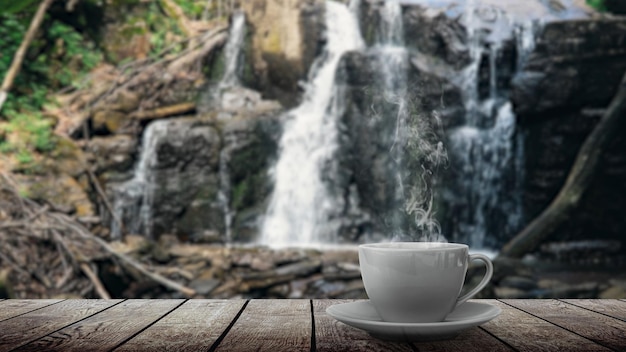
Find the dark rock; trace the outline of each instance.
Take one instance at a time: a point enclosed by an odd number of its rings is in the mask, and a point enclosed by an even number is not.
[[[413,6],[406,8],[403,14],[404,26],[406,42],[407,46],[425,55],[438,58],[455,69],[459,70],[465,66],[470,62],[470,56],[469,49],[467,45],[467,30],[459,20],[461,13],[459,12],[441,9],[437,9],[429,6]],[[430,30],[423,30],[427,28]]]
[[[615,74],[626,71],[626,18],[595,18],[575,21],[558,21],[547,23],[537,37],[535,48],[513,82],[512,98],[523,122],[528,123],[527,119],[541,115],[555,109],[577,110],[586,107],[606,107],[612,98],[621,80],[621,74]]]
[[[404,189],[411,189],[423,168],[430,169],[435,158],[431,157],[442,137],[439,133],[439,113],[432,113],[444,104],[451,103],[455,108],[446,111],[457,113],[460,100],[460,89],[445,76],[453,74],[445,67],[441,68],[435,65],[428,71],[429,62],[423,62],[419,56],[410,57],[406,54],[374,48],[364,52],[352,52],[344,55],[337,75],[348,103],[341,117],[340,142],[338,157],[340,173],[332,185],[348,195],[352,192],[355,196],[347,197],[346,204],[357,203],[355,207],[364,213],[354,212],[352,223],[355,235],[345,238],[354,241],[364,234],[370,236],[382,233],[409,233],[413,222],[409,215],[401,211],[407,201],[399,190],[398,177],[402,178]],[[373,89],[389,80],[381,68],[385,61],[393,61],[394,69],[400,72],[399,77],[407,76],[406,83],[397,81],[397,85],[407,84],[406,96],[390,96],[394,93]],[[407,111],[400,110],[399,99],[406,99]],[[401,131],[396,130],[399,123],[406,124]],[[453,119],[453,113],[447,117]]]
[[[96,173],[103,173],[112,171],[119,172],[129,171],[132,167],[134,160],[133,156],[137,146],[137,140],[129,135],[115,135],[106,137],[95,137],[90,140],[86,149],[91,155]]]
[[[225,179],[221,186],[227,196],[232,219],[232,241],[247,243],[254,241],[258,232],[259,218],[265,211],[267,198],[271,190],[271,183],[269,177],[269,167],[276,157],[278,140],[280,131],[278,116],[279,112],[259,116],[255,113],[251,112],[229,121],[225,122],[222,129],[223,147],[220,153],[221,160],[220,171]]]
[[[219,185],[217,173],[221,141],[217,130],[211,121],[197,118],[179,118],[177,119],[155,121],[149,129],[151,135],[144,135],[143,148],[147,148],[143,159],[138,162],[134,178],[119,184],[111,184],[107,187],[114,195],[112,202],[124,213],[120,216],[129,231],[158,237],[163,232],[188,237],[206,230],[224,231],[224,219],[222,210],[216,200]],[[143,213],[137,213],[143,207]]]

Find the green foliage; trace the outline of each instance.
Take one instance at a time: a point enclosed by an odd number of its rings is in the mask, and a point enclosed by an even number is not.
[[[10,117],[8,121],[0,125],[0,136],[5,136],[0,142],[0,152],[7,154],[13,154],[18,161],[22,164],[31,163],[34,159],[34,154],[48,152],[55,148],[56,139],[52,132],[52,121],[43,117],[41,113],[37,111],[22,111],[18,112],[9,107],[7,115]]]
[[[18,0],[20,1],[12,0],[0,0],[0,14],[4,13],[6,14],[17,13],[23,11],[28,8],[32,5],[38,2],[38,0]]]
[[[155,56],[171,45],[177,38],[182,39],[183,35],[175,20],[164,15],[160,7],[157,2],[151,2],[149,5],[149,10],[146,16],[146,22],[152,34],[150,38],[151,50],[151,55]],[[170,50],[171,53],[177,53],[183,50],[184,46],[180,44]]]
[[[605,1],[603,0],[587,0],[587,4],[599,11],[604,11],[608,10],[606,8]]]
[[[187,17],[192,18],[196,18],[196,19],[201,17],[205,7],[205,1],[183,0],[174,0],[175,3],[181,7]]]
[[[102,60],[102,54],[93,42],[78,29],[55,17],[47,15],[38,33],[29,47],[22,65],[0,114],[0,121],[5,120],[0,126],[0,153],[11,154],[21,165],[34,162],[36,153],[48,153],[55,147],[55,139],[52,131],[53,122],[42,115],[43,106],[51,103],[48,96],[59,89],[71,86],[76,86],[82,76],[98,65]],[[32,8],[27,6],[26,2],[21,2],[22,7],[14,6],[9,11],[5,7],[0,13],[0,79],[3,79],[11,64],[15,53],[20,45],[27,30],[33,14]]]

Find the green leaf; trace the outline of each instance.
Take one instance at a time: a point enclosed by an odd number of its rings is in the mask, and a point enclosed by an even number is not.
[[[25,9],[39,0],[0,0],[0,14],[7,13],[16,13],[21,11]]]

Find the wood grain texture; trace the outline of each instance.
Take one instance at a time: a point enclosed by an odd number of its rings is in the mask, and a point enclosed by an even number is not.
[[[239,312],[244,304],[245,300],[189,300],[159,321],[115,350],[116,352],[129,351],[207,351],[220,336]]]
[[[61,299],[52,299],[30,300],[24,300],[10,299],[8,300],[4,300],[0,302],[0,321],[6,320],[19,315],[62,301]]]
[[[549,322],[557,325],[574,332],[590,340],[618,351],[626,351],[626,322],[614,318],[563,302],[554,300],[504,300],[504,302],[541,318]]]
[[[366,332],[347,325],[338,321],[327,314],[326,313],[326,308],[332,305],[350,302],[353,300],[314,300],[313,305],[315,324],[315,337],[316,349],[318,352],[329,351],[366,351],[370,352],[381,351],[413,351],[412,345],[404,342],[392,342],[379,340],[372,337]]]
[[[0,322],[0,352],[8,351],[23,345],[74,323],[84,318],[99,312],[121,301],[122,300],[67,300],[54,304],[45,306],[41,308],[7,320]]]
[[[384,341],[372,337],[365,332],[339,322],[327,315],[325,311],[328,306],[353,300],[313,300],[313,321],[310,300],[253,300],[248,303],[242,300],[9,300],[0,301],[0,312],[5,318],[0,324],[0,352],[11,350],[22,351],[160,351],[311,351],[490,351],[626,351],[626,300],[475,300],[499,306],[503,310],[501,315],[480,327],[469,329],[452,339],[441,341],[404,343]]]
[[[291,352],[298,351],[310,351],[311,347],[312,325],[310,305],[310,300],[254,300],[250,301],[246,308],[223,340],[217,347],[216,351],[268,351],[272,352],[287,351]]]
[[[139,299],[125,301],[95,315],[66,327],[21,347],[15,351],[109,351],[121,344],[180,305],[185,300],[152,300]]]
[[[562,299],[560,300],[580,307],[581,307],[622,320],[622,321],[626,321],[626,301],[607,299],[601,299],[603,300],[595,299],[591,300],[587,299]]]
[[[549,351],[559,352],[564,351],[610,351],[610,350],[589,340],[532,315],[499,301],[493,300],[479,300],[483,302],[496,305],[502,309],[502,312],[498,318],[484,324],[481,326],[487,331],[500,339],[520,352]],[[527,300],[533,304],[540,305],[545,309],[549,309],[548,302],[539,303],[542,300]]]

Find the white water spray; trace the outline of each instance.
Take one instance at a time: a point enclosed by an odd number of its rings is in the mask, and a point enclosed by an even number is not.
[[[289,119],[285,125],[279,146],[279,158],[273,171],[274,189],[261,232],[260,244],[276,247],[296,245],[313,245],[320,242],[332,242],[324,228],[329,221],[332,213],[340,207],[338,199],[327,190],[322,177],[337,150],[337,116],[333,116],[330,108],[335,90],[335,72],[340,59],[345,52],[362,48],[364,45],[356,19],[345,5],[331,1],[326,1],[326,46],[323,53],[312,66],[310,80],[301,105],[288,113]]]
[[[128,233],[137,234],[142,234],[148,237],[152,237],[153,223],[152,210],[155,188],[153,176],[151,170],[156,164],[158,141],[167,136],[169,120],[157,120],[148,125],[144,132],[140,154],[140,158],[136,165],[133,178],[125,182],[114,188],[114,193],[113,210],[117,218],[122,220]],[[121,237],[122,229],[120,229],[116,221],[111,221],[111,237],[116,239]]]

